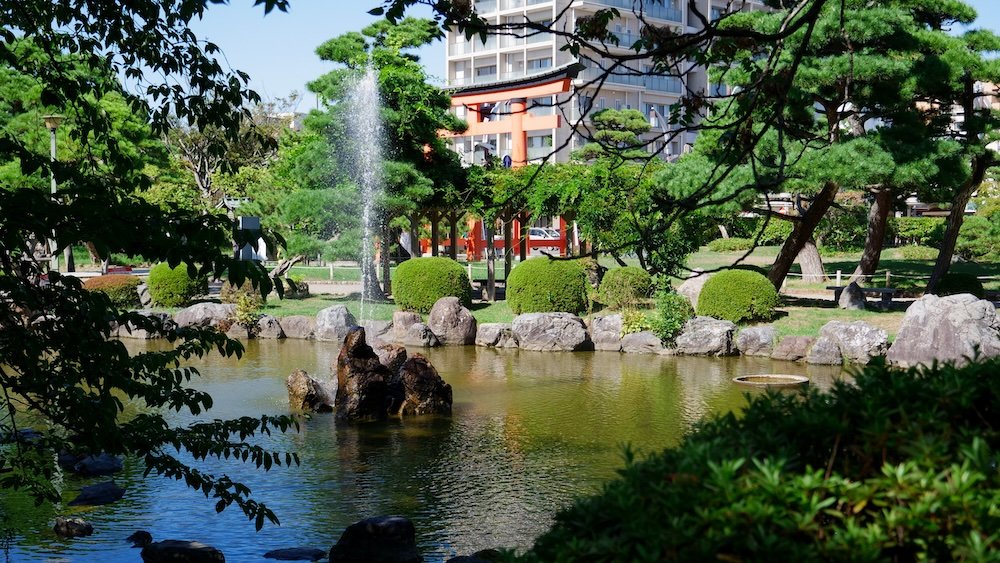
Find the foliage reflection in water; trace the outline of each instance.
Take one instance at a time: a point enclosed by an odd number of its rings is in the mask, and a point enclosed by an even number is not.
[[[11,554],[12,561],[129,561],[139,557],[122,539],[137,529],[150,530],[155,538],[196,539],[221,548],[232,561],[261,561],[263,552],[280,547],[307,546],[328,549],[348,524],[372,515],[401,514],[414,520],[420,546],[429,562],[490,547],[526,547],[549,526],[554,513],[578,496],[595,492],[621,465],[623,444],[649,452],[675,444],[702,416],[741,408],[747,390],[730,381],[734,375],[753,373],[799,373],[811,377],[811,385],[826,388],[839,374],[839,369],[748,358],[720,359],[626,355],[614,353],[535,353],[464,347],[418,351],[427,355],[454,390],[455,404],[452,418],[422,418],[354,426],[336,426],[331,415],[317,415],[304,422],[300,433],[268,437],[269,447],[300,452],[302,466],[261,472],[237,464],[204,466],[208,471],[227,472],[251,486],[255,497],[267,503],[281,517],[281,527],[269,526],[257,534],[235,509],[217,515],[210,501],[177,483],[155,478],[141,479],[141,465],[132,459],[116,480],[129,488],[123,500],[109,507],[75,508],[32,507],[24,498],[4,498],[0,506],[18,532]],[[251,341],[242,360],[211,358],[199,364],[203,375],[194,385],[212,394],[216,404],[210,416],[222,418],[287,412],[286,376],[297,367],[327,377],[339,351],[333,344],[298,341]],[[51,522],[59,513],[80,516],[94,523],[95,535],[64,541],[51,533]],[[90,481],[67,476],[64,496],[67,500]]]

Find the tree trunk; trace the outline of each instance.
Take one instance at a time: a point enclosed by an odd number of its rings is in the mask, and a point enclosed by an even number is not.
[[[505,281],[508,277],[513,266],[513,252],[512,231],[513,225],[512,214],[508,213],[504,218],[503,228],[504,254],[504,271]]]
[[[419,225],[417,215],[410,216],[410,249],[409,249],[411,257],[417,258],[421,256],[419,240]]]
[[[573,230],[572,228],[575,217],[575,213],[568,213],[563,216],[563,234],[565,246],[564,253],[565,258],[573,255]]]
[[[458,237],[457,222],[459,217],[457,213],[453,212],[449,216],[450,220],[449,225],[449,237],[450,241],[449,254],[450,258],[457,261],[457,249],[458,243],[457,239]]]
[[[285,277],[285,274],[296,264],[304,259],[305,255],[296,255],[296,256],[280,261],[268,274],[269,277]]]
[[[490,225],[485,228],[486,240],[487,277],[487,299],[490,301],[495,301],[495,288],[496,279],[495,272],[495,257],[494,234],[494,230],[492,226],[492,221],[489,221]]]
[[[528,224],[528,215],[526,212],[522,212],[519,216],[519,249],[520,261],[524,262],[527,258],[528,252],[528,243],[530,231]]]
[[[811,239],[816,227],[831,205],[839,189],[839,184],[827,182],[819,194],[814,198],[812,203],[794,223],[793,230],[783,245],[767,277],[776,289],[780,289],[791,266],[802,250]]]
[[[810,238],[802,248],[797,256],[796,260],[800,265],[803,276],[803,281],[813,283],[820,283],[827,280],[822,260],[814,240]]]
[[[965,209],[973,193],[982,183],[990,163],[989,156],[978,156],[973,158],[972,167],[972,174],[969,180],[955,192],[951,202],[952,206],[947,219],[945,232],[934,267],[927,285],[926,293],[936,293],[940,281],[947,273],[950,267],[957,241],[964,218]]]
[[[892,190],[888,188],[882,188],[876,192],[874,201],[869,212],[866,239],[864,249],[858,265],[848,282],[858,281],[863,285],[875,272],[879,264],[881,252],[884,244],[887,225],[887,221],[892,204],[893,196]]]
[[[435,257],[439,256],[440,234],[439,230],[440,212],[435,210],[430,212],[428,216],[431,224],[431,254]]]

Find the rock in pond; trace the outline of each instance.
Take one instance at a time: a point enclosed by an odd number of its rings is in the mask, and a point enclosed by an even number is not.
[[[92,506],[109,504],[120,500],[124,495],[125,489],[118,486],[112,480],[88,486],[82,488],[80,494],[73,500],[68,503],[69,506],[74,506],[87,505]]]
[[[287,337],[278,319],[270,315],[264,315],[258,320],[255,337],[262,339],[283,339]]]
[[[213,327],[218,326],[220,322],[232,318],[235,313],[235,305],[230,304],[212,303],[199,303],[178,311],[174,316],[174,322],[181,327]]]
[[[843,357],[837,343],[834,339],[824,336],[820,336],[814,343],[810,349],[805,362],[812,364],[836,365],[843,363]]]
[[[762,325],[758,326],[753,326],[742,329],[737,335],[736,340],[736,347],[741,354],[749,356],[770,356],[774,348],[774,344],[776,339],[776,331],[773,325]]]
[[[590,324],[590,332],[595,350],[612,351],[622,351],[622,333],[623,317],[620,313],[602,316],[594,317]]]
[[[448,296],[440,299],[433,305],[428,318],[428,325],[431,331],[435,334],[442,345],[469,345],[475,343],[477,328],[477,322],[468,309],[463,306],[458,297]]]
[[[323,341],[330,341],[342,343],[351,328],[358,324],[355,318],[344,305],[334,305],[318,312],[316,316],[315,339]]]
[[[788,361],[798,361],[807,357],[812,346],[815,341],[815,338],[803,336],[788,336],[780,340],[770,355],[772,359]]]
[[[297,547],[295,548],[285,548],[269,551],[264,554],[264,558],[285,561],[317,561],[326,557],[328,553],[322,549]]]
[[[144,340],[148,340],[162,338],[161,334],[155,330],[148,331],[144,328],[141,328],[132,321],[123,325],[116,327],[112,333],[120,338],[126,338]],[[149,311],[139,311],[138,314],[147,319],[155,325],[167,328],[173,327],[174,322],[168,313],[161,313]]]
[[[53,530],[58,536],[68,538],[89,536],[93,534],[94,530],[92,525],[81,518],[69,518],[60,516],[55,519]]]
[[[422,347],[435,347],[440,345],[438,338],[428,326],[422,322],[418,322],[410,325],[406,330],[403,337],[397,341],[405,346]]]
[[[127,540],[133,542],[133,547],[142,547],[141,556],[144,563],[225,563],[224,554],[216,548],[197,541],[179,540],[164,540],[153,543],[151,533],[140,530],[131,535]]]
[[[643,354],[659,354],[664,348],[660,338],[650,331],[640,331],[640,332],[628,334],[623,337],[621,341],[621,351],[626,353]]]
[[[408,330],[412,325],[423,322],[421,315],[415,312],[405,311],[395,311],[393,314],[392,323],[391,338],[394,342],[401,343],[405,338]]]
[[[519,348],[524,350],[545,351],[574,351],[592,349],[593,345],[587,332],[585,324],[581,318],[573,314],[562,312],[553,313],[531,313],[519,315],[513,319],[512,332],[518,343]]]
[[[106,453],[102,453],[97,455],[73,454],[66,452],[60,452],[57,458],[59,465],[65,469],[84,476],[106,476],[121,471],[123,467],[123,463],[121,458]]]
[[[281,327],[286,338],[297,339],[312,339],[315,337],[316,321],[316,317],[301,315],[283,317],[280,320]]]
[[[452,389],[450,385],[444,382],[436,370],[426,358],[419,354],[414,354],[403,363],[394,379],[390,383],[390,394],[397,395],[394,389],[398,386],[402,387],[403,400],[400,406],[391,414],[402,415],[451,414],[452,405]]]
[[[332,563],[420,563],[422,559],[417,550],[415,539],[415,530],[411,520],[398,516],[384,516],[365,519],[349,526],[329,552],[329,558]]]
[[[311,412],[333,412],[334,398],[326,385],[303,370],[296,370],[289,375],[286,382],[289,398],[289,405],[292,410]]]
[[[478,346],[500,348],[517,348],[518,344],[512,333],[512,325],[509,323],[484,323],[478,326],[475,343]]]
[[[888,333],[884,330],[870,325],[862,321],[847,322],[839,321],[830,321],[820,329],[820,338],[828,338],[836,342],[843,359],[850,362],[865,364],[869,362],[872,358],[884,356],[889,348]]]
[[[371,345],[377,356],[381,364],[387,367],[392,374],[398,373],[403,364],[407,359],[407,354],[406,350],[403,346],[396,344],[373,339]]]
[[[678,354],[691,355],[724,356],[733,354],[735,350],[733,344],[733,335],[737,327],[733,322],[703,316],[699,316],[687,321],[681,333],[676,340],[676,349]]]
[[[380,362],[378,355],[365,341],[365,330],[360,327],[354,327],[348,332],[338,357],[336,368],[338,386],[336,391],[335,406],[337,419],[346,421],[375,420],[387,418],[389,407],[402,403],[402,396],[390,396],[389,384],[394,374]]]
[[[965,362],[965,358],[972,357],[977,347],[982,358],[1000,356],[1000,319],[993,304],[969,294],[960,294],[943,297],[927,295],[913,302],[907,310],[895,339],[886,356],[891,363],[905,367],[921,364],[929,364],[934,361],[954,361],[960,364]]]

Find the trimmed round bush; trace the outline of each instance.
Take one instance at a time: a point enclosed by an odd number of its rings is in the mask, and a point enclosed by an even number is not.
[[[89,291],[104,293],[115,307],[125,309],[137,307],[141,304],[137,288],[141,284],[141,280],[138,276],[123,274],[108,274],[88,279],[83,283],[83,288]]]
[[[717,239],[708,243],[707,250],[714,252],[724,252],[745,251],[753,248],[753,239],[732,237],[731,238]]]
[[[599,300],[605,305],[613,309],[620,309],[634,306],[649,296],[652,286],[652,277],[644,270],[637,267],[628,266],[609,270],[602,279],[599,289]]]
[[[773,318],[778,301],[777,291],[767,278],[759,273],[747,270],[736,269],[720,272],[713,276],[705,283],[698,300],[697,311],[698,315],[707,316],[739,323],[744,323],[768,320]]]
[[[401,310],[428,313],[436,302],[443,297],[450,296],[458,297],[465,307],[471,306],[472,287],[465,269],[456,261],[443,257],[421,257],[406,260],[397,267],[392,277],[392,294],[396,304]]]
[[[578,260],[553,260],[543,257],[526,260],[513,269],[507,279],[506,292],[506,299],[513,313],[517,314],[539,312],[564,312],[577,314],[587,310],[589,303],[587,292],[588,285],[584,267]]]
[[[985,298],[985,288],[975,275],[966,273],[950,272],[943,277],[939,283],[936,293],[941,296],[969,293],[981,299]]]
[[[163,307],[178,307],[186,305],[196,296],[206,293],[208,288],[207,279],[203,277],[199,278],[191,278],[188,274],[187,265],[183,263],[172,269],[168,263],[160,263],[151,268],[147,284],[153,302]]]

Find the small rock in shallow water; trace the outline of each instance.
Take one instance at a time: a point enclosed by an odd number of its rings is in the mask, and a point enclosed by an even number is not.
[[[75,499],[68,503],[70,506],[87,505],[103,505],[112,503],[121,499],[125,493],[125,489],[118,486],[112,480],[81,488],[80,494]]]
[[[69,538],[76,537],[83,537],[92,535],[94,530],[91,524],[80,518],[75,518],[57,517],[53,529],[58,536]]]
[[[297,548],[286,548],[273,550],[264,554],[264,558],[287,561],[316,561],[326,557],[326,552],[320,549],[296,547]]]

